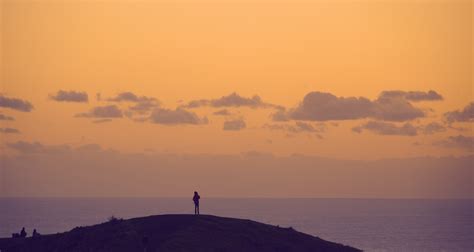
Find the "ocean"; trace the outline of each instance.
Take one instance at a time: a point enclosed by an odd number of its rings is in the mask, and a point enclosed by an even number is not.
[[[221,216],[250,219],[265,223],[289,227],[327,240],[352,246],[368,251],[474,251],[474,218],[473,214],[474,200],[391,199],[306,199],[242,198],[231,199],[203,197],[201,201],[201,213]],[[67,231],[75,227],[102,223],[112,216],[126,218],[160,214],[191,214],[194,210],[191,198],[0,198],[0,237],[10,237],[12,232],[19,232],[23,226],[30,235],[34,227],[42,234],[48,234]]]

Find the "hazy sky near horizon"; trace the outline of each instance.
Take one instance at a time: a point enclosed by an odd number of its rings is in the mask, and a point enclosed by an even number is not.
[[[462,157],[472,155],[474,139],[472,124],[474,120],[473,77],[473,2],[468,0],[412,1],[399,0],[373,1],[234,0],[216,1],[179,0],[133,1],[1,0],[0,101],[0,150],[7,175],[21,179],[11,167],[22,166],[12,160],[38,158],[46,162],[45,156],[59,150],[75,151],[95,145],[97,150],[150,155],[239,155],[250,152],[263,153],[276,157],[287,157],[294,154],[352,160],[366,160],[423,157]],[[376,171],[371,179],[382,179]],[[293,195],[307,195],[295,189]],[[460,196],[458,191],[445,197]],[[388,194],[396,198],[397,190]],[[70,193],[80,195],[80,190]]]

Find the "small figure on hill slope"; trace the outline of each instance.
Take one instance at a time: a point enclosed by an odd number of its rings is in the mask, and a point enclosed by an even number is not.
[[[34,229],[32,235],[32,237],[38,237],[41,235],[36,231],[38,230]]]
[[[20,237],[23,238],[24,238],[28,235],[27,234],[24,227],[23,227],[20,233]]]
[[[194,200],[195,210],[195,215],[199,215],[199,203],[200,197],[198,193],[198,192],[195,191],[194,193],[193,202]]]

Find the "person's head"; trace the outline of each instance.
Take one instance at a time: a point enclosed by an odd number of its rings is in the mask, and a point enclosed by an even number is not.
[[[194,191],[194,195],[198,195],[198,192],[196,191]]]

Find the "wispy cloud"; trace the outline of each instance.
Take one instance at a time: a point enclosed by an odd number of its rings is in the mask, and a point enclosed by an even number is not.
[[[382,122],[376,121],[371,121],[351,129],[355,132],[360,133],[364,130],[368,130],[377,134],[382,135],[388,135],[409,136],[417,136],[418,132],[416,127],[409,123],[406,123],[400,126],[393,123]]]
[[[207,124],[209,120],[205,117],[201,119],[196,113],[180,108],[174,110],[162,108],[157,108],[153,110],[153,111],[149,119],[152,123],[169,125],[188,124],[196,125],[201,124]]]
[[[444,114],[445,119],[449,122],[451,123],[456,122],[473,122],[474,120],[474,102],[472,102],[469,104],[461,110],[457,110],[448,112]]]
[[[15,119],[13,117],[2,114],[0,114],[0,120],[12,121]]]
[[[50,99],[60,102],[72,102],[87,103],[88,101],[88,95],[86,92],[76,91],[69,91],[59,90],[56,94],[50,95]]]
[[[381,98],[403,98],[409,101],[417,102],[424,101],[434,101],[443,100],[443,98],[440,94],[435,91],[431,90],[427,92],[421,91],[409,91],[391,90],[389,91],[383,91],[380,95]]]
[[[243,129],[246,128],[246,124],[244,120],[242,119],[234,119],[236,120],[231,120],[225,121],[223,126],[223,130],[230,131],[238,131]]]
[[[474,151],[474,137],[470,136],[458,135],[456,136],[450,136],[444,140],[435,142],[434,145],[439,146],[450,148],[458,148],[466,150],[471,152]]]
[[[116,96],[112,98],[107,99],[108,101],[117,102],[127,102],[134,103],[134,105],[130,106],[129,109],[136,112],[141,113],[147,112],[151,110],[160,106],[162,104],[156,98],[152,97],[143,96],[139,96],[131,92],[123,92],[121,93],[120,93]]]
[[[119,118],[123,117],[123,114],[121,110],[115,105],[109,105],[105,106],[98,106],[93,108],[88,112],[76,114],[76,117],[97,118]]]
[[[231,115],[230,111],[226,109],[223,109],[221,110],[216,111],[212,114],[216,115],[225,116]]]
[[[316,123],[316,124],[304,122],[297,121],[293,124],[284,123],[266,124],[262,127],[270,130],[278,130],[287,131],[291,133],[321,133],[327,130],[327,125],[324,123]]]
[[[10,98],[0,94],[0,107],[4,107],[7,108],[24,112],[29,112],[34,108],[32,104],[28,101],[16,98]]]
[[[215,107],[219,108],[220,107],[239,107],[262,108],[283,108],[280,106],[264,102],[259,96],[255,95],[249,98],[241,96],[235,92],[231,94],[217,99],[206,99],[196,100],[192,101],[182,107],[189,108],[194,108],[206,106]]]
[[[17,129],[13,128],[0,128],[0,133],[11,134],[18,134],[21,132]]]

